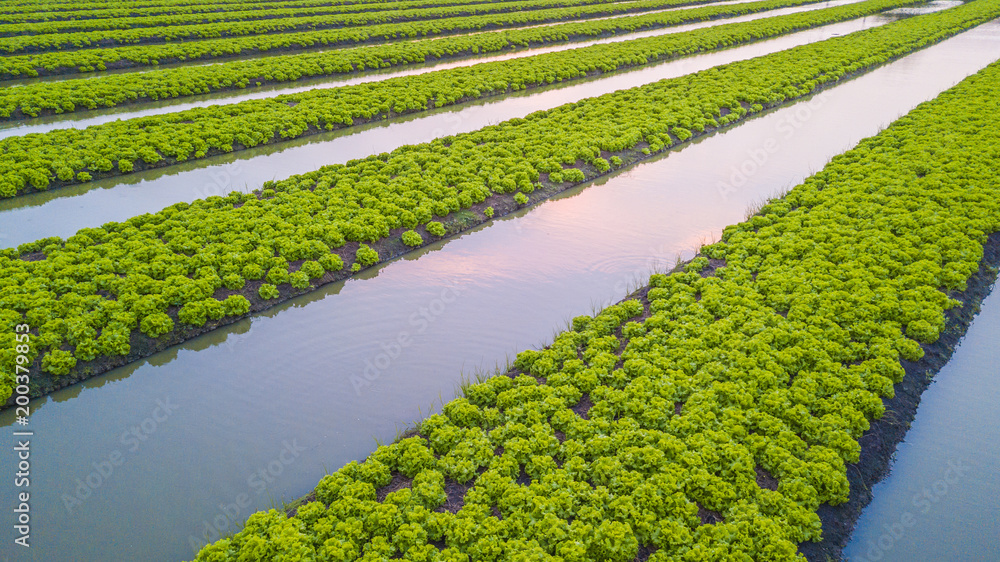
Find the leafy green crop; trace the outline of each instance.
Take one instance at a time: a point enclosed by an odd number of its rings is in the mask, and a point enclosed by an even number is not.
[[[356,264],[365,267],[378,263],[380,259],[377,251],[364,244],[360,244],[356,252]]]
[[[143,318],[140,324],[141,331],[147,336],[155,338],[174,330],[174,323],[170,316],[161,312],[157,312],[149,315]]]
[[[446,231],[442,223],[435,221],[431,221],[427,223],[426,228],[429,234],[438,237],[442,237],[446,235]]]
[[[991,122],[1000,109],[1000,63],[994,64],[831,161],[824,169],[744,223],[725,228],[722,241],[703,248],[704,254],[677,273],[653,275],[640,300],[626,300],[592,317],[580,317],[546,349],[519,353],[513,371],[473,385],[421,424],[416,435],[376,450],[362,463],[352,462],[317,483],[316,500],[300,507],[292,518],[274,510],[252,514],[241,532],[203,548],[197,561],[320,560],[514,560],[631,561],[645,547],[651,562],[723,560],[803,560],[796,544],[822,538],[818,507],[848,501],[847,464],[859,462],[859,437],[886,411],[882,401],[904,377],[901,355],[922,356],[923,350],[907,333],[944,325],[944,311],[958,304],[946,291],[961,289],[980,263],[987,234],[1000,230],[1000,181],[994,169],[1000,154],[1000,132]]]
[[[401,235],[401,239],[404,244],[411,247],[415,247],[419,246],[423,244],[423,239],[421,235],[413,230],[410,230],[405,232]]]
[[[258,290],[258,294],[261,299],[268,300],[272,300],[277,298],[281,295],[278,290],[275,286],[271,284],[266,283],[262,284]]]
[[[137,14],[160,13],[195,13],[201,11],[229,10],[235,7],[241,7],[245,9],[259,9],[277,6],[341,5],[354,5],[362,8],[367,5],[381,5],[367,0],[247,0],[237,3],[227,0],[123,0],[115,3],[115,8],[109,8],[107,1],[77,2],[65,2],[61,0],[7,0],[0,9],[5,18],[15,21],[46,21],[66,19],[78,19],[90,17],[126,17]],[[435,4],[438,0],[429,0]]]
[[[229,295],[223,302],[223,307],[224,315],[229,316],[239,316],[248,313],[251,306],[248,300],[243,295]]]
[[[350,126],[357,121],[380,119],[392,114],[417,112],[478,98],[584,78],[593,74],[646,64],[769,37],[880,11],[911,0],[871,0],[860,4],[688,32],[591,47],[391,79],[375,83],[320,90],[114,122],[81,129],[66,129],[0,140],[1,198],[32,190],[48,189],[51,184],[70,183],[74,175],[107,172],[116,161],[119,169],[161,165],[264,144],[286,141],[303,135]],[[500,189],[529,191],[531,183],[526,180]],[[577,171],[560,172],[563,181],[583,181]],[[608,162],[598,158],[593,163],[599,168],[609,169]]]
[[[56,376],[68,374],[77,362],[76,358],[70,352],[61,350],[55,350],[45,356],[42,362],[42,368],[46,371]]]

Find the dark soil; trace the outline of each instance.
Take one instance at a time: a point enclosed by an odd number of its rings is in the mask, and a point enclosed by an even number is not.
[[[633,562],[644,562],[658,550],[656,547],[640,545],[637,555]]]
[[[578,403],[571,408],[573,411],[583,419],[588,419],[588,413],[593,404],[589,396],[589,393],[584,393]]]
[[[777,491],[778,487],[778,480],[773,475],[763,468],[759,466],[755,466],[756,480],[757,485],[761,488],[773,491]]]
[[[698,514],[701,524],[706,525],[712,525],[724,522],[724,518],[720,512],[707,509],[699,503],[697,504],[698,510]]]
[[[408,478],[400,473],[394,473],[392,481],[388,484],[380,488],[376,492],[376,497],[378,502],[382,503],[390,493],[403,489],[411,487],[412,479]]]
[[[518,477],[515,481],[518,484],[524,486],[530,486],[532,480],[530,476],[526,472],[523,465],[521,467],[520,473]]]
[[[714,276],[717,269],[721,268],[726,266],[727,262],[725,259],[719,259],[709,258],[709,264],[699,273],[703,277],[707,277]]]
[[[447,479],[445,485],[445,492],[447,496],[446,502],[435,511],[456,513],[464,506],[464,497],[467,491],[473,486],[474,480],[471,480],[465,484],[461,484],[451,479]]]
[[[291,503],[290,505],[293,506],[286,509],[286,514],[289,518],[295,516],[299,508],[309,503],[317,500],[315,492],[311,492],[303,497]]]
[[[984,247],[984,257],[976,274],[970,279],[966,291],[948,294],[965,304],[946,313],[947,326],[938,341],[929,345],[923,345],[925,356],[917,362],[901,361],[906,371],[903,381],[895,385],[895,396],[891,399],[882,399],[887,411],[882,418],[871,423],[871,428],[860,438],[861,450],[859,463],[847,466],[847,475],[850,485],[849,501],[838,506],[822,505],[818,511],[823,527],[823,541],[816,543],[802,543],[798,550],[812,562],[843,559],[842,551],[849,541],[859,516],[872,499],[872,487],[889,474],[892,458],[897,446],[903,440],[916,413],[922,392],[931,384],[934,375],[946,364],[977,313],[984,298],[990,293],[997,278],[997,268],[1000,264],[1000,233],[992,233]]]

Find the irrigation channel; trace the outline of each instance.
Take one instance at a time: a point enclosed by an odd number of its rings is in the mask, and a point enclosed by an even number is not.
[[[463,374],[493,367],[518,351],[545,343],[565,321],[625,295],[630,284],[645,279],[652,267],[667,267],[745,216],[746,208],[819,170],[830,159],[916,106],[1000,57],[1000,24],[993,21],[808,99],[758,116],[747,122],[452,239],[430,246],[161,353],[32,402],[33,466],[45,467],[33,475],[33,560],[119,560],[172,561],[194,558],[193,549],[236,526],[252,512],[308,493],[325,472],[366,456],[377,445],[453,396]],[[924,407],[940,411],[925,425],[920,417],[896,469],[937,474],[944,459],[962,457],[985,471],[995,446],[995,413],[984,405],[1000,379],[981,376],[965,390],[951,387],[974,375],[969,368],[941,374],[934,391],[947,393]],[[143,196],[169,191],[168,183],[89,191],[85,208],[47,205],[47,224],[108,220],[105,206],[124,205],[126,216],[140,211],[126,203],[139,198],[147,210],[194,195],[192,186],[211,171],[202,169],[152,181],[179,182],[163,201]],[[953,532],[954,502],[976,496],[979,510],[996,510],[976,477],[956,482],[949,497],[921,515],[920,540],[950,545],[974,532]],[[279,178],[332,153],[329,143],[310,156],[311,144],[243,162],[246,182],[270,166]],[[888,495],[866,513],[859,541],[879,532],[878,524],[895,516],[892,489],[903,485],[902,502],[917,480],[885,483]],[[436,126],[412,122],[381,128],[377,138],[399,137],[410,143]],[[973,343],[971,335],[954,360],[979,362],[996,371],[987,345]],[[981,540],[973,546],[976,559],[1000,559],[997,541]],[[997,295],[993,296],[977,325],[992,322],[996,338]],[[969,503],[963,510],[980,529],[987,526]],[[887,553],[883,560],[912,560],[902,548]],[[916,441],[932,439],[933,456],[919,452]],[[0,412],[0,428],[13,424],[14,411]],[[954,405],[977,404],[962,410],[961,426],[956,424]],[[12,542],[4,539],[0,557],[8,555]],[[11,431],[3,431],[3,447],[11,446]],[[543,95],[571,96],[566,89]],[[111,194],[104,204],[92,194]],[[492,109],[478,110],[496,120]],[[532,104],[530,97],[509,102]],[[962,438],[945,437],[959,430]]]
[[[400,76],[417,75],[445,69],[472,66],[481,63],[522,58],[539,54],[577,49],[593,45],[620,42],[639,38],[665,35],[731,23],[743,22],[857,3],[862,0],[833,0],[833,1],[779,9],[741,16],[625,34],[594,40],[572,42],[519,50],[498,55],[471,57],[445,62],[433,62],[347,75],[306,79],[287,84],[277,84],[244,90],[235,90],[146,103],[109,109],[77,112],[23,121],[0,122],[0,138],[48,131],[63,128],[80,128],[121,119],[127,119],[169,113],[213,105],[265,98],[317,89],[351,85],[379,81]],[[936,10],[962,4],[955,0],[938,0],[930,3]],[[738,3],[747,3],[754,0],[742,0]]]
[[[0,201],[0,224],[9,225],[4,236],[0,236],[0,247],[11,247],[50,236],[68,237],[80,229],[126,219],[147,212],[154,212],[177,202],[227,194],[234,190],[257,189],[264,181],[283,178],[316,169],[319,163],[334,164],[389,151],[403,145],[425,142],[437,137],[475,130],[485,126],[582,99],[691,73],[734,61],[743,60],[885,24],[897,17],[880,15],[834,24],[732,49],[685,58],[562,86],[557,85],[476,103],[444,108],[402,119],[322,134],[131,175],[125,178],[113,178],[46,192],[34,193]]]

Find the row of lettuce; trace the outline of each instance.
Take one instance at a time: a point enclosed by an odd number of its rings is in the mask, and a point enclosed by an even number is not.
[[[271,7],[355,5],[359,6],[395,3],[420,2],[427,5],[440,4],[447,4],[450,0],[248,0],[238,3],[231,0],[128,0],[116,2],[111,6],[105,1],[80,2],[23,0],[15,1],[6,0],[0,6],[0,12],[5,18],[22,16],[32,18],[24,21],[47,21],[51,19],[61,19],[96,17],[127,17],[135,15],[227,10],[239,6],[243,9],[267,9]]]
[[[819,0],[762,0],[744,4],[702,7],[600,20],[563,23],[525,29],[484,32],[461,36],[429,39],[341,49],[324,52],[274,56],[252,59],[103,76],[98,79],[84,78],[48,81],[0,89],[0,118],[16,119],[174,98],[325,76],[335,76],[371,70],[513,51],[521,49],[671,27],[681,24],[736,16],[814,3]]]
[[[905,4],[912,0],[871,0],[858,4],[691,31],[476,65],[337,88],[324,89],[112,122],[80,129],[63,129],[0,140],[1,197],[10,197],[30,191],[158,166],[261,145],[287,141],[298,137],[406,113],[413,113],[475,99],[575,80],[594,75],[759,40],[834,22],[860,17]]]
[[[468,0],[393,0],[366,2],[319,0],[272,0],[245,2],[234,2],[230,0],[215,1],[179,0],[163,2],[118,2],[110,6],[107,2],[91,3],[76,2],[72,3],[62,2],[43,6],[27,5],[14,6],[7,4],[0,7],[0,12],[7,23],[37,23],[71,21],[85,21],[89,19],[134,18],[168,15],[205,14],[215,12],[221,14],[232,11],[266,11],[276,9],[341,6],[345,11],[363,11],[367,9],[383,9],[388,6],[397,5],[401,8],[423,6],[446,5],[453,3],[475,3]]]
[[[387,34],[385,38],[400,37],[416,37],[444,31],[475,29],[483,29],[606,16],[659,9],[677,5],[698,3],[698,0],[638,0],[629,2],[586,4],[592,0],[519,0],[512,2],[474,4],[394,11],[393,10],[335,15],[323,15],[188,25],[164,26],[8,37],[0,39],[0,52],[14,54],[66,50],[83,48],[151,44],[223,38],[227,40],[247,36],[274,35],[278,40],[294,32],[349,29],[360,32],[371,26],[393,24],[397,32],[393,35]],[[547,8],[552,3],[558,6],[567,1],[572,7]]]
[[[90,12],[84,12],[85,18],[35,22],[13,21],[4,18],[5,23],[0,25],[0,36],[27,35],[164,26],[280,18],[313,15],[327,15],[364,12],[394,12],[393,17],[419,16],[419,12],[410,12],[415,9],[437,8],[447,6],[478,6],[487,3],[480,0],[413,0],[359,4],[337,5],[310,0],[306,3],[278,3],[274,5],[244,7],[240,4],[212,5],[211,11],[187,9],[181,13],[149,14],[132,10],[112,9],[98,16]],[[500,12],[524,9],[535,9],[601,3],[608,0],[550,0],[546,2],[490,2],[489,12]]]
[[[382,43],[448,35],[462,34],[507,27],[518,27],[614,15],[624,15],[703,3],[699,0],[641,0],[636,2],[482,15],[330,29],[177,42],[173,43],[85,49],[4,56],[0,60],[0,78],[86,72],[98,70],[149,67],[167,63],[186,63],[238,56],[251,57],[266,53],[348,46],[369,43]],[[99,32],[94,40],[101,41]]]
[[[627,300],[592,317],[580,317],[545,350],[519,353],[512,372],[471,386],[419,425],[416,435],[377,449],[362,463],[353,462],[318,482],[314,498],[290,516],[274,510],[252,514],[241,532],[202,548],[197,561],[415,560],[437,562],[481,560],[604,561],[804,560],[796,545],[822,539],[819,505],[843,503],[850,497],[846,465],[860,461],[860,441],[906,374],[900,360],[918,361],[946,324],[944,312],[960,303],[952,297],[978,268],[987,234],[1000,230],[1000,181],[995,170],[1000,134],[991,119],[1000,109],[1000,65],[995,63],[841,156],[748,221],[725,229],[722,242],[709,246],[680,273],[652,276],[643,300]],[[711,257],[723,266],[706,271]]]
[[[392,233],[422,229],[435,237],[445,233],[436,219],[496,197],[511,197],[522,204],[537,186],[567,187],[622,164],[622,156],[659,152],[708,128],[722,126],[776,104],[810,94],[845,77],[886,62],[1000,15],[1000,0],[977,0],[964,6],[801,47],[567,105],[468,133],[407,147],[268,184],[259,195],[237,193],[174,205],[161,211],[82,230],[66,240],[45,239],[0,252],[0,398],[6,399],[12,385],[16,344],[12,326],[27,322],[35,335],[28,359],[54,377],[69,374],[79,362],[129,354],[133,334],[153,338],[179,334],[182,326],[203,326],[207,321],[244,314],[253,300],[264,304],[282,291],[307,290],[316,278],[348,266],[355,271],[384,257],[366,244],[386,239]]]

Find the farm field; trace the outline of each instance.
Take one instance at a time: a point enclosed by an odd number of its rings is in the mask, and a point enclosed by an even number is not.
[[[995,165],[1000,138],[988,118],[1000,109],[1000,0],[760,0],[739,2],[542,0],[491,3],[457,0],[137,1],[114,3],[0,2],[0,356],[0,422],[12,467],[31,472],[4,485],[21,525],[10,528],[0,552],[4,560],[895,560],[1000,557],[997,521],[981,498],[1000,492],[989,396],[997,396],[995,282],[1000,261],[1000,190]]]

